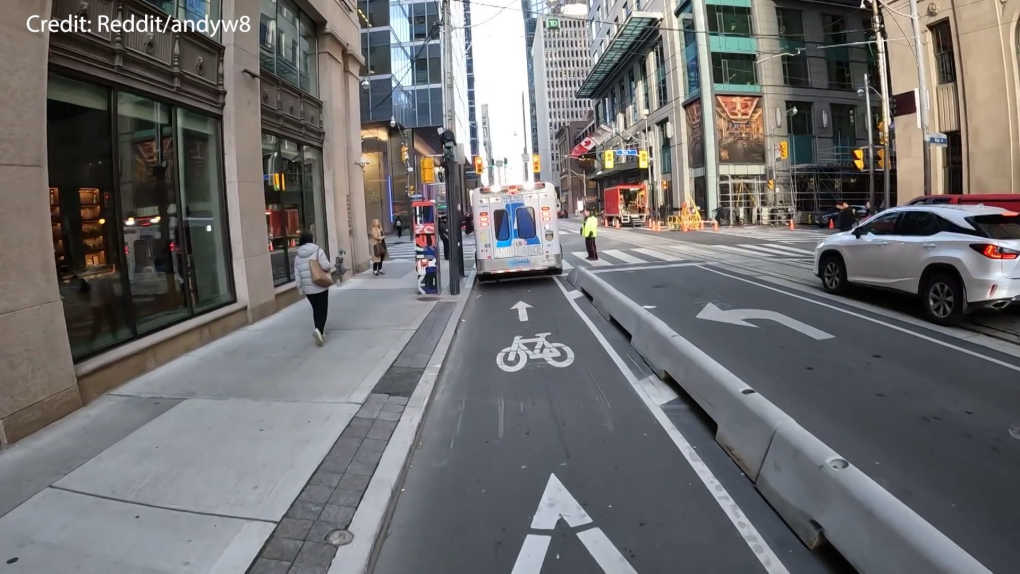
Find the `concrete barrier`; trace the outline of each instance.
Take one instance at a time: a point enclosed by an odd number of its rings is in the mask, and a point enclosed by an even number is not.
[[[814,548],[828,540],[861,573],[987,573],[987,569],[926,521],[734,375],[663,322],[587,269],[579,268],[571,277],[574,287],[591,297],[596,308],[606,317],[614,320],[631,335],[631,345],[663,379],[667,374],[699,404],[717,424],[716,439],[750,478],[766,499],[808,547]]]

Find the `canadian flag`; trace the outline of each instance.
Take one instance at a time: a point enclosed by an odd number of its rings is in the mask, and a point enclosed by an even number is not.
[[[596,142],[590,137],[586,137],[571,150],[570,157],[576,158],[589,152],[596,146]]]

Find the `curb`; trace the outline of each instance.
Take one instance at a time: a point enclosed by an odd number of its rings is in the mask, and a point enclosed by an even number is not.
[[[989,570],[894,496],[798,424],[793,419],[667,325],[588,270],[579,268],[570,277],[575,288],[591,297],[594,306],[604,317],[615,321],[630,334],[632,347],[641,354],[661,379],[668,375],[698,403],[718,425],[716,440],[755,483],[757,490],[810,549],[829,541],[860,573],[904,572],[990,574]]]
[[[376,471],[373,475],[348,529],[353,535],[353,541],[348,545],[339,547],[328,571],[329,574],[363,574],[367,572],[374,555],[377,540],[392,509],[391,501],[399,485],[403,483],[406,465],[412,446],[417,442],[418,434],[448,350],[451,345],[464,310],[474,286],[475,273],[472,269],[467,277],[458,302],[445,327],[441,337],[385,449]]]

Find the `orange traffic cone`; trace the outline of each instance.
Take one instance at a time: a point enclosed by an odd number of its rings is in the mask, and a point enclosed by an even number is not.
[[[835,228],[833,219],[830,218],[828,226],[829,229],[833,229]]]
[[[703,231],[705,230],[705,225],[704,221],[701,221],[700,224],[700,230]]]
[[[793,219],[791,218],[789,221],[789,229],[791,230],[795,230],[795,223]]]
[[[719,230],[719,226],[718,221],[713,220],[713,231],[718,232]]]

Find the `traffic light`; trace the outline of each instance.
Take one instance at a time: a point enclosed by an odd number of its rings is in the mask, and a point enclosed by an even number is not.
[[[879,144],[885,146],[886,142],[884,126],[884,122],[879,122],[877,129],[878,131]]]
[[[480,156],[475,156],[474,160],[474,164],[475,174],[481,175],[484,171],[485,166],[483,158]]]
[[[877,160],[876,165],[877,169],[885,169],[885,148],[881,148],[876,150]]]
[[[615,150],[605,150],[603,156],[603,165],[604,169],[612,169],[615,164]]]
[[[532,162],[532,169],[533,173],[540,173],[540,158],[539,154],[533,154],[531,164]]]
[[[434,183],[435,179],[435,164],[433,158],[425,155],[421,160],[421,179],[422,183]]]
[[[861,171],[865,170],[864,149],[861,148],[853,150],[853,163],[856,168]]]
[[[769,179],[767,183],[769,191],[773,191],[775,187],[775,182],[773,179]]]
[[[786,160],[789,156],[789,144],[786,140],[779,142],[780,154],[780,158]]]
[[[402,144],[401,149],[401,153],[402,161],[406,163],[408,161],[409,157],[409,151],[407,146]]]
[[[640,150],[638,153],[638,161],[640,169],[647,169],[649,164],[648,163],[648,152],[645,150]]]

